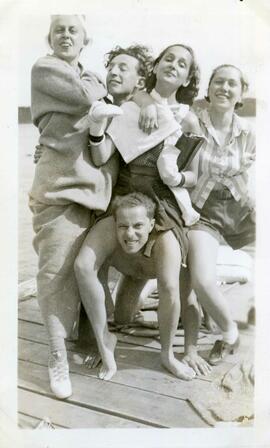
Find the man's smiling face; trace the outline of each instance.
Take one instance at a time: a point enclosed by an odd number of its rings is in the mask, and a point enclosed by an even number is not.
[[[139,61],[135,57],[125,54],[121,54],[114,57],[110,62],[107,68],[108,71],[106,80],[108,92],[113,96],[114,100],[120,99],[125,99],[129,97],[134,93],[135,89],[140,87],[142,76],[140,76],[138,72],[139,66]]]
[[[120,245],[124,252],[131,255],[139,252],[145,245],[148,240],[149,235],[152,230],[154,226],[154,219],[150,219],[147,215],[147,210],[143,205],[139,205],[134,207],[127,207],[119,208],[116,213],[116,228],[117,238]]]

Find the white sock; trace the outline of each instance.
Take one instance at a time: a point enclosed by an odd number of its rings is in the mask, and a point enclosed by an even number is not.
[[[234,344],[236,341],[238,337],[238,329],[236,324],[234,323],[233,327],[228,331],[222,331],[223,338],[224,342],[228,343],[229,344]]]

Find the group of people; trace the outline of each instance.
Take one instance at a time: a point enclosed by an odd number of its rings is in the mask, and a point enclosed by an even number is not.
[[[48,39],[52,54],[39,59],[32,68],[32,118],[40,133],[39,145],[41,149],[30,194],[30,202],[35,233],[34,245],[39,257],[37,284],[38,301],[49,339],[49,374],[51,391],[59,398],[66,398],[72,394],[65,340],[78,332],[80,306],[82,302],[94,332],[102,362],[98,377],[108,381],[117,371],[114,353],[118,338],[108,330],[107,317],[112,305],[108,283],[109,266],[114,266],[123,276],[114,307],[116,320],[118,311],[132,297],[138,300],[140,293],[150,279],[156,279],[159,297],[158,316],[162,364],[170,373],[183,380],[191,380],[197,374],[207,374],[213,365],[218,364],[239,346],[238,329],[230,314],[230,310],[216,283],[216,263],[219,244],[224,240],[235,249],[253,242],[255,237],[254,208],[248,194],[248,170],[255,158],[255,137],[251,126],[235,113],[248,86],[240,69],[230,64],[219,65],[213,72],[209,81],[207,96],[209,107],[196,114],[190,109],[199,89],[200,73],[192,48],[180,43],[170,45],[154,60],[149,49],[141,45],[133,45],[126,48],[117,47],[107,54],[106,65],[107,72],[106,87],[98,74],[84,70],[79,61],[80,53],[88,41],[84,15],[52,15]],[[215,342],[207,362],[197,354],[197,339],[201,315],[200,304],[220,328],[222,339]],[[173,343],[180,317],[180,309],[185,332],[185,354],[180,362],[173,353]],[[128,319],[134,319],[135,307]]]

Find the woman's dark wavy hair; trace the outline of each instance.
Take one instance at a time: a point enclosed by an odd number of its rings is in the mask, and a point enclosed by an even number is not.
[[[205,97],[206,101],[210,103],[209,93],[209,89],[212,81],[214,77],[218,71],[219,70],[223,68],[233,68],[239,71],[240,76],[240,80],[242,89],[242,94],[245,93],[248,89],[249,85],[242,72],[239,68],[232,64],[223,64],[218,66],[213,70],[209,80],[207,91],[207,95]],[[238,109],[242,107],[243,105],[243,103],[241,102],[237,102],[235,105],[235,109]]]
[[[196,96],[198,95],[200,78],[200,70],[195,58],[194,52],[191,47],[187,46],[183,44],[173,44],[164,49],[156,59],[154,62],[154,68],[158,64],[168,50],[173,47],[178,46],[182,47],[188,51],[191,55],[192,59],[189,72],[189,76],[190,82],[186,87],[182,86],[179,87],[176,93],[176,100],[180,103],[187,104],[191,106]],[[156,75],[152,72],[151,76],[147,79],[147,91],[150,92],[155,87],[156,83]]]
[[[145,46],[137,44],[124,48],[117,46],[112,50],[105,55],[105,67],[107,69],[111,62],[116,56],[124,54],[131,56],[137,59],[139,63],[138,74],[147,80],[152,72],[153,64],[154,60],[149,48]]]

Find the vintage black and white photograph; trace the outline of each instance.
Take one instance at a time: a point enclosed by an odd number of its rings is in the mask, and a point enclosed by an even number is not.
[[[102,430],[106,437],[112,429],[129,430],[119,446],[224,446],[217,433],[233,437],[225,446],[261,446],[255,438],[257,377],[255,341],[257,331],[258,267],[262,258],[257,223],[259,179],[256,150],[261,92],[257,82],[267,54],[260,44],[264,30],[257,25],[269,8],[255,10],[251,1],[220,1],[219,6],[211,0],[183,2],[117,1],[81,5],[70,10],[63,5],[23,10],[17,23],[17,192],[17,314],[14,318],[17,398],[16,425],[27,447],[54,446],[50,438],[57,434],[74,434],[63,430]],[[194,437],[185,441],[165,437],[169,428],[179,435],[185,430]],[[79,436],[77,446],[115,446],[89,443]],[[196,431],[203,429],[210,439],[203,441]],[[155,445],[146,438],[153,433],[158,437]]]

